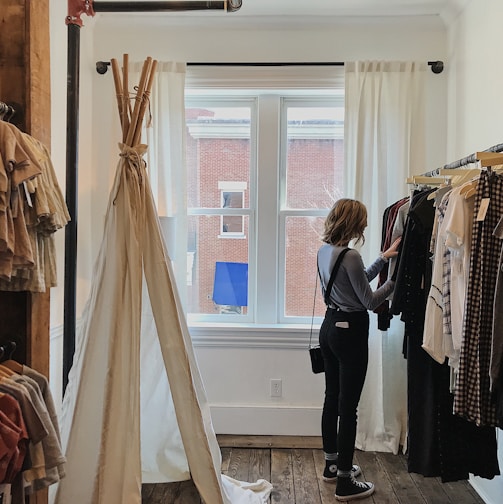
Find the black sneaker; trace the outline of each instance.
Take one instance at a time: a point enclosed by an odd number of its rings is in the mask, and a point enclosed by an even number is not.
[[[323,481],[328,482],[334,483],[337,479],[337,465],[335,461],[326,461],[326,465],[323,474]],[[355,477],[359,476],[361,473],[361,468],[357,465],[353,465],[351,471],[352,476]]]
[[[373,483],[367,482],[362,482],[355,480],[352,474],[348,477],[338,477],[335,494],[335,498],[339,501],[348,501],[360,499],[369,496],[374,493],[375,488]]]

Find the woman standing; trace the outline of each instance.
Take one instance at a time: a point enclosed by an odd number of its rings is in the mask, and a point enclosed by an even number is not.
[[[366,374],[368,360],[369,310],[376,308],[390,295],[395,283],[390,279],[374,292],[368,283],[375,278],[390,258],[396,256],[400,238],[395,241],[369,268],[365,269],[359,251],[347,248],[351,240],[364,242],[363,234],[367,224],[367,210],[361,202],[349,199],[341,199],[336,201],[325,221],[323,243],[318,252],[318,268],[323,296],[327,288],[332,271],[339,255],[343,253],[330,293],[325,297],[328,301],[325,317],[320,329],[320,344],[325,366],[325,397],[322,418],[322,430],[323,446],[326,462],[323,479],[330,482],[337,481],[335,494],[336,500],[345,501],[359,499],[371,495],[374,491],[374,483],[357,481],[355,477],[361,472],[359,467],[352,464],[356,435],[357,409]]]

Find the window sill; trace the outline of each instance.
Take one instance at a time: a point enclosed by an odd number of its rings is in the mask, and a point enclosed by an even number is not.
[[[194,346],[203,347],[261,348],[302,349],[308,349],[311,328],[310,324],[248,324],[228,323],[224,324],[214,323],[193,323],[188,327]],[[318,341],[319,324],[314,324],[313,329],[313,340]]]

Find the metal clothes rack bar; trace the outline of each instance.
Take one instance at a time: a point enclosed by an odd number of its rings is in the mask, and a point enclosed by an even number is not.
[[[0,362],[3,362],[5,360],[12,359],[12,357],[17,347],[16,342],[12,341],[7,342],[0,345]]]
[[[478,162],[477,153],[474,153],[470,155],[453,162],[445,165],[436,169],[427,172],[421,175],[427,177],[435,177],[440,175],[440,169],[453,169],[473,163]],[[503,152],[503,143],[492,146],[482,152]]]
[[[79,107],[80,33],[80,29],[83,25],[81,15],[94,16],[96,12],[144,12],[175,11],[222,10],[226,12],[234,12],[240,9],[243,0],[211,0],[197,1],[193,0],[177,1],[120,1],[68,0],[68,14],[65,21],[68,26],[67,87],[67,125],[66,148],[66,201],[71,218],[65,229],[64,322],[63,363],[63,393],[66,388],[75,350],[76,308],[77,237],[78,155]]]

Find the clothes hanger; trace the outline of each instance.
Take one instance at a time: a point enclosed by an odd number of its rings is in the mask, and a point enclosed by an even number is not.
[[[439,169],[439,175],[450,176],[452,186],[457,187],[463,185],[464,183],[479,177],[481,169],[478,165],[477,167],[473,168],[463,169]]]
[[[503,153],[488,152],[482,151],[484,152],[477,152],[475,157],[479,160],[482,167],[491,167],[497,165],[503,165]]]
[[[2,120],[6,122],[9,122],[12,117],[13,117],[15,113],[15,109],[9,105],[5,103],[0,101],[0,120]]]
[[[477,179],[466,182],[464,185],[463,184],[460,190],[460,195],[464,195],[464,199],[468,199],[471,197],[476,193],[478,184],[478,179]]]
[[[6,367],[1,364],[0,365],[0,378],[5,378],[9,379],[16,374],[15,372]]]
[[[12,359],[13,354],[16,349],[16,342],[11,341],[3,346],[4,350],[4,355],[7,355],[7,360],[0,363],[1,368],[6,368],[10,370],[14,373],[23,374],[23,365],[16,361]],[[2,371],[7,372],[5,369]]]
[[[439,185],[445,182],[445,178],[443,177],[439,177],[417,176],[413,176],[406,179],[406,184],[426,185],[430,186],[431,185]]]

